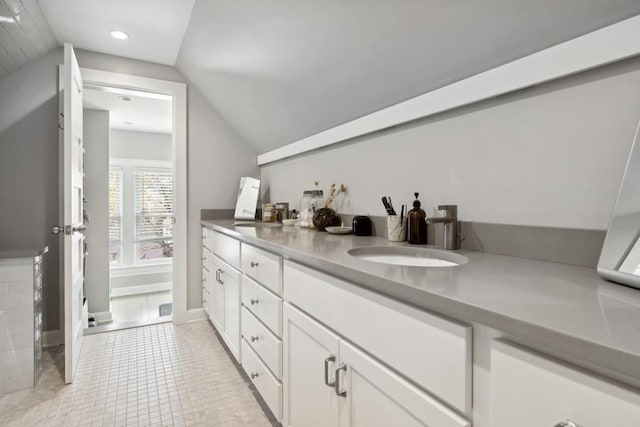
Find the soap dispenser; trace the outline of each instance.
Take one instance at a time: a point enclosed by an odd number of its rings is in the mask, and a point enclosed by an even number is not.
[[[427,228],[426,215],[425,211],[420,208],[421,204],[418,199],[419,193],[414,193],[416,199],[413,203],[413,208],[408,213],[408,244],[427,244]]]

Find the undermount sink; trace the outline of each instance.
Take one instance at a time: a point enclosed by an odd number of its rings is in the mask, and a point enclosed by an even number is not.
[[[232,225],[235,227],[279,227],[283,225],[280,223],[255,222],[236,222]]]
[[[424,267],[451,267],[466,264],[469,260],[464,256],[446,251],[428,248],[400,247],[373,246],[367,247],[354,248],[348,251],[349,255],[353,256],[366,261],[394,265]]]

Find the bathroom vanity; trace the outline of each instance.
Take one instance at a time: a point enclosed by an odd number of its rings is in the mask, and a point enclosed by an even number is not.
[[[285,425],[350,426],[403,425],[504,427],[509,426],[635,426],[640,417],[640,291],[602,280],[594,269],[479,252],[455,251],[469,261],[453,267],[415,267],[374,263],[353,255],[353,248],[405,246],[379,237],[337,236],[293,227],[235,226],[233,221],[203,221],[203,305],[233,355],[238,359],[277,419]]]

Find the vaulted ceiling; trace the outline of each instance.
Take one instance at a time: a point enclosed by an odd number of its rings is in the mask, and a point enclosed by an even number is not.
[[[475,0],[353,0],[349,1],[289,0],[270,1],[256,0],[0,0],[0,47],[15,50],[16,27],[29,36],[28,26],[21,25],[13,12],[18,6],[30,13],[40,7],[58,43],[68,42],[85,49],[176,66],[226,120],[259,152],[264,152],[515,59],[640,13],[640,0]],[[129,33],[130,39],[124,42],[111,39],[108,32],[118,28]],[[39,20],[41,33],[48,32]],[[0,64],[4,54],[0,48]]]

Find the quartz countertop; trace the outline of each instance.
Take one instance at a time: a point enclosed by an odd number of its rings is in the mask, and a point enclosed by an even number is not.
[[[34,258],[42,255],[48,251],[48,247],[33,248],[13,250],[0,250],[0,260],[12,259],[25,258]]]
[[[386,238],[331,234],[291,226],[261,227],[234,226],[234,220],[202,220],[203,225],[261,248],[282,254],[286,258],[401,301],[468,323],[488,326],[525,345],[545,351],[635,385],[640,385],[640,290],[605,281],[591,268],[463,250],[454,251],[467,257],[470,262],[455,267],[431,268],[377,264],[351,256],[347,251],[355,247],[370,246],[404,246],[408,243],[391,243]]]

